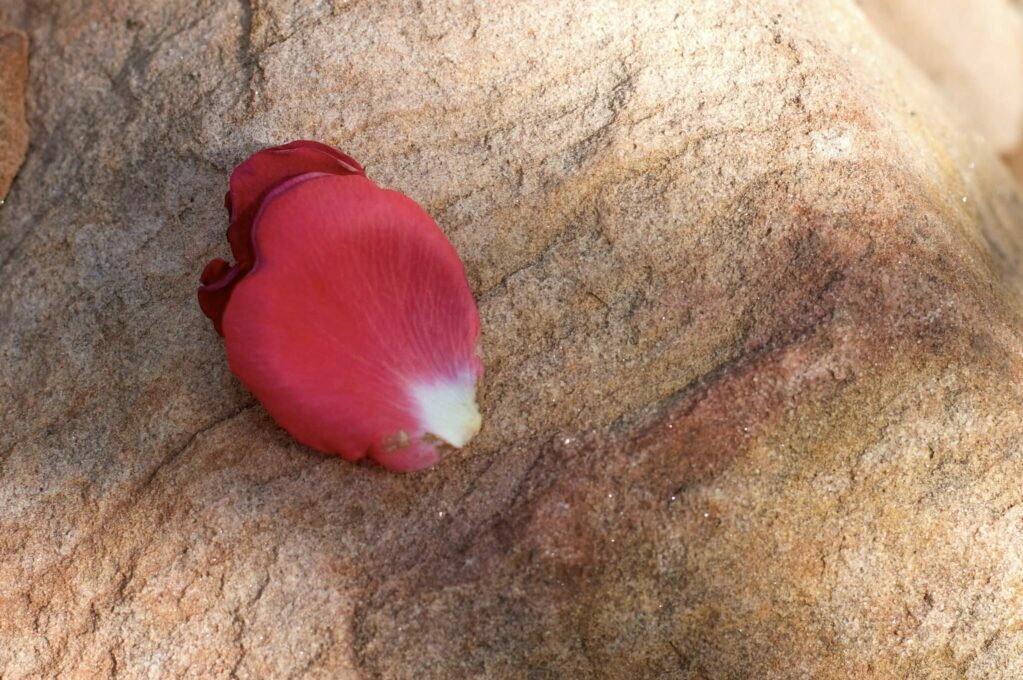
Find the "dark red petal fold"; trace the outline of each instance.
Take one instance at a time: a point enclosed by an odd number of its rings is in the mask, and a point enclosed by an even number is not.
[[[214,275],[208,266],[201,278],[200,305],[204,313],[212,320],[217,331],[222,334],[222,315],[236,283],[254,264],[251,233],[253,221],[264,198],[276,186],[298,175],[313,172],[331,173],[338,175],[365,175],[361,165],[352,158],[324,144],[309,140],[298,140],[285,145],[266,149],[255,154],[234,169],[230,179],[230,189],[224,198],[230,219],[227,235],[236,263],[234,268],[217,267]]]
[[[204,314],[213,321],[216,331],[222,335],[221,320],[229,298],[231,288],[238,278],[241,271],[238,265],[231,265],[223,259],[217,258],[207,264],[200,276],[201,287],[198,292],[199,305]]]
[[[252,222],[265,195],[278,184],[298,175],[310,172],[320,172],[344,175],[365,173],[360,165],[353,159],[323,144],[312,141],[297,141],[289,144],[264,150],[252,156],[236,168],[230,177],[229,208],[231,223],[228,230],[228,237],[235,259],[244,266],[252,263],[251,238]]]

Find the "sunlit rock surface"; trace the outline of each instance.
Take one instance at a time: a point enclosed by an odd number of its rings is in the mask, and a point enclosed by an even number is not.
[[[678,2],[327,2],[178,0],[45,3],[7,0],[0,19],[28,32],[33,48],[28,92],[32,145],[0,216],[0,670],[5,677],[621,678],[1013,678],[1023,675],[1020,586],[1023,570],[1023,205],[1003,166],[849,0]],[[262,146],[305,137],[334,143],[364,163],[371,178],[411,195],[432,213],[464,258],[484,327],[483,431],[466,449],[425,473],[406,477],[323,457],[295,444],[230,376],[219,339],[194,302],[198,271],[210,257],[226,255],[222,199],[231,167]]]
[[[1023,157],[1023,7],[1018,0],[972,0],[966,4],[959,0],[857,0],[881,33],[905,53],[964,116],[965,121],[1002,153],[1019,181],[1023,184],[1023,168],[1019,159]]]

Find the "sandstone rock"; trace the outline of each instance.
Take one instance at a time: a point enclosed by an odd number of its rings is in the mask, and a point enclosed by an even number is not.
[[[4,199],[23,160],[28,146],[28,129],[25,117],[25,85],[28,75],[28,48],[27,37],[19,31],[13,30],[0,25],[0,202]]]
[[[968,4],[955,0],[858,0],[880,31],[905,52],[960,109],[967,114],[977,127],[1000,152],[1009,153],[1023,140],[1023,14],[1015,0],[972,0]]]
[[[41,132],[0,221],[0,663],[4,677],[680,677],[1019,677],[1023,647],[1018,618],[1023,547],[1023,205],[1002,164],[952,119],[927,81],[899,60],[849,0],[593,3],[557,0],[474,3],[125,0],[77,5],[13,0],[5,15],[32,38],[31,125]],[[258,147],[299,137],[317,137],[351,152],[381,184],[401,189],[428,208],[462,254],[485,322],[484,430],[469,448],[423,475],[401,476],[318,456],[293,443],[231,378],[217,337],[194,303],[199,268],[225,249],[221,200],[231,167]]]

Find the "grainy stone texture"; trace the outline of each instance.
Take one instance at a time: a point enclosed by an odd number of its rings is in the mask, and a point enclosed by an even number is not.
[[[0,663],[4,678],[47,677],[1015,678],[1023,674],[1023,485],[1023,206],[1014,184],[990,150],[954,124],[924,76],[905,65],[850,0],[375,2],[123,0],[48,3],[12,0],[0,15],[32,36],[31,124],[38,138],[0,216]],[[463,255],[484,323],[483,433],[466,449],[425,474],[401,476],[321,457],[294,444],[231,378],[219,340],[194,303],[197,271],[212,256],[226,254],[222,197],[231,166],[262,146],[301,137],[320,138],[351,152],[381,184],[402,189],[429,209]]]
[[[0,203],[4,199],[16,174],[24,159],[28,144],[28,130],[25,114],[25,89],[28,72],[28,42],[24,33],[0,25]]]

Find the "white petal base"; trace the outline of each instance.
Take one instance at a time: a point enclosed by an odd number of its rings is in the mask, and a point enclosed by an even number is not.
[[[475,380],[470,376],[457,380],[415,385],[411,389],[411,393],[418,409],[420,422],[425,432],[432,434],[456,448],[464,446],[481,428],[481,417],[475,401]]]

